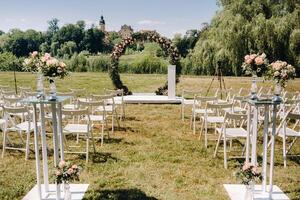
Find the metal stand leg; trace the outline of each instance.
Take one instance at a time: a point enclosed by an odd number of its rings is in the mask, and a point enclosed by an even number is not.
[[[272,199],[273,183],[274,166],[274,156],[275,144],[275,140],[276,124],[276,103],[273,107],[272,126],[271,144],[271,148],[270,163],[270,168],[269,185],[270,185],[269,192],[269,198]]]
[[[42,144],[42,148],[43,166],[43,173],[44,179],[45,191],[48,192],[49,190],[48,170],[48,166],[47,149],[46,133],[45,129],[44,104],[41,103],[40,106],[40,110],[41,128],[41,132]]]
[[[36,166],[37,184],[39,199],[41,200],[42,198],[41,188],[40,171],[40,166],[39,149],[38,134],[37,117],[37,111],[35,103],[33,106],[34,112],[33,116],[34,130],[34,136],[35,152]]]
[[[262,182],[262,188],[263,192],[266,192],[267,178],[267,153],[268,139],[269,115],[269,106],[267,105],[265,105],[265,117],[264,121],[263,142],[263,155],[262,172],[263,179]]]
[[[249,159],[250,147],[250,138],[251,122],[251,106],[249,103],[248,111],[247,115],[248,114],[247,120],[248,118],[247,123],[247,132],[246,147],[246,162],[249,163]]]
[[[59,152],[58,154],[59,148],[57,135],[57,119],[56,110],[56,106],[55,104],[51,104],[52,112],[52,117],[53,129],[53,133],[54,155],[54,166],[57,167],[59,163]],[[60,200],[60,184],[57,184],[56,182],[56,200]]]
[[[258,107],[256,106],[254,106],[253,118],[252,135],[252,149],[251,160],[251,164],[256,165],[257,163],[257,153],[256,148],[257,138],[258,126],[257,128],[258,120]]]
[[[58,103],[57,113],[58,119],[58,133],[59,137],[60,149],[60,156],[61,160],[64,160],[64,142],[63,144],[64,139],[63,139],[64,137],[62,129],[62,115],[61,111],[62,107],[61,103]]]

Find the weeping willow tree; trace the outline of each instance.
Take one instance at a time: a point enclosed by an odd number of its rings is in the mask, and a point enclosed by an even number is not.
[[[295,66],[299,69],[300,63],[300,0],[219,0],[218,3],[220,6],[221,10],[217,12],[206,32],[202,34],[190,56],[192,66],[198,74],[213,74],[216,67],[221,64],[224,75],[242,75],[241,66],[245,54],[252,52],[265,52],[271,62],[278,59],[287,61]]]

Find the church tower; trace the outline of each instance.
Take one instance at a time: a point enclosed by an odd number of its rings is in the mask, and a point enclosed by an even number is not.
[[[105,21],[103,15],[101,15],[101,18],[99,22],[99,27],[102,32],[105,32]]]

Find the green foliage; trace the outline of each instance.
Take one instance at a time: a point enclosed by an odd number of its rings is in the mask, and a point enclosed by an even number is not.
[[[89,67],[88,70],[94,72],[107,72],[110,65],[110,58],[107,56],[101,55],[99,56],[95,56],[88,59],[89,63]]]
[[[12,70],[20,71],[22,70],[22,66],[23,58],[17,58],[16,56],[9,52],[3,52],[5,53],[0,53],[0,71],[14,71]]]
[[[70,71],[79,72],[86,72],[88,71],[89,63],[87,59],[83,54],[79,54],[75,53],[71,58],[71,59],[67,61],[67,65]]]
[[[76,43],[72,41],[67,41],[69,42],[65,42],[58,51],[57,53],[59,55],[57,56],[64,57],[62,56],[66,57],[70,57],[75,53],[77,52],[77,47]]]
[[[296,66],[297,68],[296,58],[298,54],[295,50],[293,42],[297,43],[295,38],[297,34],[292,32],[300,28],[300,11],[299,2],[291,0],[284,1],[250,0],[252,1],[236,0],[220,0],[219,3],[223,9],[216,14],[207,30],[204,31],[196,45],[194,50],[191,54],[192,69],[197,69],[202,74],[213,74],[219,63],[225,75],[242,75],[241,67],[244,55],[254,52],[264,52],[270,60],[272,62],[276,60],[284,60]]]
[[[154,55],[150,54],[146,54],[142,56],[140,56],[132,62],[128,71],[129,72],[138,74],[142,74],[147,73],[145,74],[157,73],[155,74],[167,73],[167,67],[168,63],[164,60]]]
[[[28,30],[24,32],[18,29],[14,29],[7,33],[8,36],[4,42],[3,49],[6,51],[11,52],[18,57],[24,56],[28,56],[30,52],[39,50],[39,46],[42,44],[43,40],[41,32],[38,32],[34,30]]]

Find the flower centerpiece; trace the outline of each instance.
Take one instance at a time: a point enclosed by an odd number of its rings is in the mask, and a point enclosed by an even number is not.
[[[79,180],[79,176],[81,169],[82,168],[78,166],[69,162],[62,160],[57,167],[55,173],[55,179],[57,184],[61,184],[64,183],[64,200],[71,200],[71,195],[69,183],[72,181],[77,180],[77,181]]]
[[[257,87],[256,80],[258,76],[260,76],[264,75],[267,70],[268,62],[265,52],[261,54],[250,54],[245,56],[244,59],[244,63],[242,64],[242,68],[245,74],[248,75],[252,75],[253,80],[252,81],[251,90],[251,94],[250,98],[253,100],[257,99],[258,98],[256,92],[257,94]]]
[[[243,184],[246,186],[245,200],[252,200],[253,198],[253,193],[256,180],[257,181],[262,180],[262,174],[259,172],[258,167],[247,162],[246,161],[239,171],[236,172],[236,176],[241,182]]]
[[[40,81],[40,79],[42,80],[42,76],[46,77],[49,80],[50,84],[50,90],[51,94],[50,96],[50,100],[55,100],[56,98],[56,88],[54,78],[57,77],[61,78],[61,79],[68,75],[68,71],[66,68],[66,64],[63,62],[53,57],[48,53],[46,53],[43,55],[39,54],[37,51],[33,51],[35,52],[30,53],[30,56],[24,60],[23,66],[26,71],[30,71],[38,74],[38,81],[37,88],[38,92],[40,92],[42,85],[42,81]]]
[[[268,75],[269,79],[271,79],[275,80],[275,85],[274,93],[275,95],[273,101],[279,102],[282,101],[281,97],[280,96],[282,88],[286,88],[286,84],[289,79],[293,79],[296,76],[295,69],[293,66],[284,61],[277,60],[269,65],[269,71]]]

